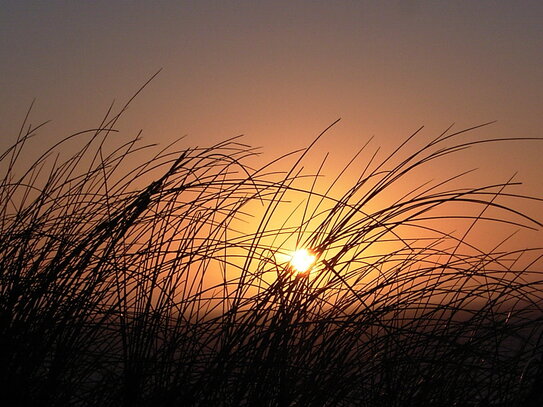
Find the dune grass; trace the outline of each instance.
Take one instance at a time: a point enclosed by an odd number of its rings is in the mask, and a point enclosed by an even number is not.
[[[470,232],[481,224],[508,224],[512,229],[541,227],[540,222],[521,213],[523,201],[538,199],[515,194],[513,182],[456,188],[460,176],[421,185],[383,205],[381,198],[419,168],[436,168],[471,147],[498,142],[531,142],[524,139],[464,139],[477,131],[476,127],[455,133],[450,129],[410,153],[408,148],[419,132],[406,139],[388,158],[370,154],[354,182],[337,194],[343,173],[323,187],[322,168],[310,175],[301,170],[311,146],[254,169],[247,164],[258,152],[235,138],[207,147],[177,148],[175,143],[164,149],[142,143],[138,137],[115,145],[114,130],[120,114],[106,117],[99,127],[65,138],[29,165],[24,150],[41,128],[25,125],[15,144],[0,157],[3,176],[0,185],[0,396],[11,405],[169,406],[173,405],[382,406],[535,406],[543,403],[543,305],[541,251],[538,247],[506,250],[505,243],[489,250],[470,240]],[[305,247],[318,258],[310,274],[296,274],[288,262],[288,252],[296,247]],[[81,147],[72,157],[61,158],[67,144],[75,141]],[[370,147],[365,146],[343,171],[352,174],[353,163]],[[455,232],[447,225],[465,225]]]

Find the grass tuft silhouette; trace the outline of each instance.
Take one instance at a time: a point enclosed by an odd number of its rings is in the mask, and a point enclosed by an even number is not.
[[[112,134],[125,106],[118,115],[107,116],[99,127],[63,139],[27,166],[23,151],[40,128],[25,125],[15,144],[0,156],[3,175],[0,185],[0,383],[3,400],[13,405],[82,406],[194,405],[363,406],[535,406],[543,403],[543,334],[541,248],[507,249],[501,244],[488,251],[469,239],[472,230],[482,224],[502,224],[516,228],[539,228],[541,224],[508,203],[540,200],[510,192],[515,182],[454,188],[464,174],[419,186],[391,200],[389,192],[413,173],[470,148],[487,143],[529,141],[522,139],[469,139],[477,128],[454,132],[448,130],[412,152],[407,152],[418,131],[380,162],[374,154],[354,182],[339,194],[340,178],[348,172],[367,145],[324,190],[320,186],[322,167],[314,174],[305,174],[301,167],[310,148],[294,152],[255,169],[246,163],[259,152],[235,138],[207,147],[177,149],[175,143],[162,150],[142,144],[138,137],[111,148]],[[296,248],[306,248],[317,260],[309,273],[295,273],[288,257]],[[73,139],[82,147],[71,157],[60,159]],[[275,170],[290,159],[295,161],[287,169]],[[450,225],[465,225],[455,233]]]

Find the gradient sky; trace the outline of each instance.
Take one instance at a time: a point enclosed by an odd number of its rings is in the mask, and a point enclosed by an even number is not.
[[[53,120],[43,132],[47,142],[76,131],[96,126],[112,100],[126,101],[155,71],[164,69],[133,105],[119,128],[134,133],[143,128],[144,139],[165,144],[179,136],[187,135],[186,145],[204,145],[243,133],[248,144],[262,146],[267,153],[275,155],[307,145],[318,133],[340,116],[342,120],[321,144],[319,152],[329,151],[342,161],[375,135],[374,145],[393,146],[420,126],[426,125],[425,135],[430,137],[456,122],[455,129],[495,120],[499,121],[478,134],[489,137],[540,136],[543,100],[543,1],[93,1],[0,1],[0,125],[2,150],[15,139],[17,130],[32,99],[37,98],[32,121]],[[530,192],[542,196],[543,142],[496,146],[478,150],[465,162],[468,167],[479,166],[502,182],[516,170]]]

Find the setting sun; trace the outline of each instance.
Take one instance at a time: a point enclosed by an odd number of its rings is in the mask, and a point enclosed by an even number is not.
[[[306,249],[299,249],[293,253],[291,258],[290,263],[294,270],[300,273],[305,273],[310,271],[316,260],[316,256],[312,254]]]

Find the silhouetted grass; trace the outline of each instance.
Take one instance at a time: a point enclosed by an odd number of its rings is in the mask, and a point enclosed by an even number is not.
[[[4,176],[0,184],[0,385],[3,399],[11,405],[85,405],[114,406],[161,405],[434,406],[541,405],[543,380],[541,253],[538,248],[506,249],[504,244],[488,251],[469,239],[469,232],[481,223],[504,223],[514,228],[542,226],[517,210],[527,197],[510,192],[514,182],[453,189],[457,177],[425,184],[389,201],[381,199],[419,168],[431,170],[465,149],[484,143],[507,141],[461,139],[475,131],[446,132],[410,153],[408,148],[416,133],[385,159],[370,158],[353,183],[338,194],[343,179],[339,176],[322,191],[320,172],[305,176],[301,169],[307,150],[298,151],[254,170],[245,161],[258,153],[235,138],[207,147],[176,149],[175,144],[155,154],[156,147],[142,145],[137,138],[111,148],[117,115],[103,121],[99,127],[64,139],[29,165],[23,150],[40,126],[23,131],[13,146],[0,157]],[[319,259],[310,275],[294,274],[286,254],[295,247],[308,247]],[[65,160],[58,156],[73,139],[81,148]],[[289,158],[295,161],[288,169],[276,171]],[[353,161],[344,170],[353,175]],[[464,225],[457,233],[452,226]]]

